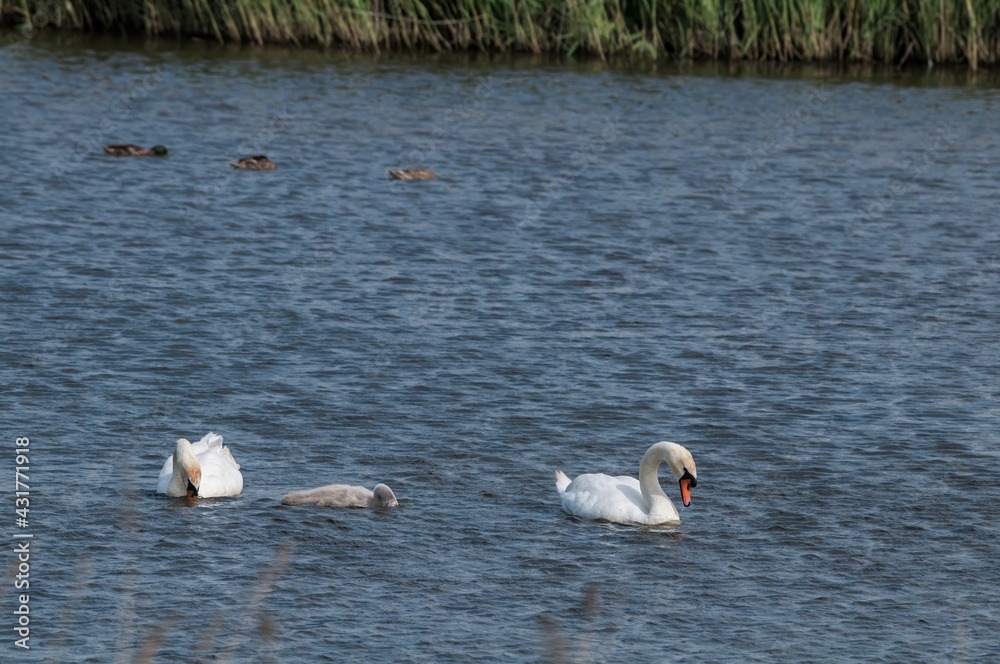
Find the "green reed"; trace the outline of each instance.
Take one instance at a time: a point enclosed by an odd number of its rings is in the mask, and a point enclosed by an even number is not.
[[[136,32],[154,35],[202,35],[226,42],[313,44],[359,51],[394,49],[436,51],[463,50],[543,52],[686,59],[766,59],[782,61],[820,60],[900,63],[914,60],[967,63],[970,67],[996,62],[1000,53],[1000,0],[0,0],[0,18],[9,25],[49,25],[60,28]]]

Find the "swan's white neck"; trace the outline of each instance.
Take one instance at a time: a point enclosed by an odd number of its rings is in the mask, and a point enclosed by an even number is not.
[[[643,497],[644,509],[652,522],[679,519],[679,514],[673,504],[664,492],[658,480],[658,470],[661,463],[666,462],[677,479],[682,473],[681,452],[685,449],[675,443],[661,442],[649,448],[640,462],[639,477],[640,489]]]
[[[201,482],[201,467],[189,441],[185,439],[179,439],[175,448],[173,459],[173,472],[166,495],[177,497],[186,496],[189,480],[197,488]]]

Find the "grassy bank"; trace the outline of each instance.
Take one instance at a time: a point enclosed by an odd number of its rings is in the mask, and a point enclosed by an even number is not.
[[[871,61],[893,63],[929,60],[978,66],[1000,59],[1000,0],[0,0],[0,16],[6,24],[28,32],[35,26],[162,35],[204,35],[221,41],[313,44],[353,51],[390,49],[524,51],[677,58]]]

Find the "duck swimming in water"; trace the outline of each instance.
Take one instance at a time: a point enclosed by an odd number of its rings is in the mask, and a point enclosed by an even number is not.
[[[392,179],[407,180],[428,180],[435,179],[436,175],[428,169],[422,168],[406,168],[402,169],[389,169],[389,174]]]
[[[167,148],[161,145],[156,145],[149,149],[145,149],[140,146],[132,144],[114,144],[112,145],[102,146],[106,154],[114,156],[164,156],[168,154]]]
[[[237,162],[228,164],[235,168],[247,170],[271,170],[276,169],[276,164],[264,155],[257,155],[249,157],[241,158]]]

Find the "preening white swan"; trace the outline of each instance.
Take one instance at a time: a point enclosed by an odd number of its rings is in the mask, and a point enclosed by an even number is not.
[[[223,444],[223,437],[210,432],[194,445],[184,438],[178,440],[173,454],[165,461],[158,479],[157,491],[172,497],[188,496],[188,498],[230,496],[236,496],[242,492],[243,482],[239,464],[235,461],[228,447]]]
[[[373,491],[361,486],[354,486],[339,484],[335,484],[308,490],[290,492],[282,498],[281,503],[285,505],[296,505],[307,504],[328,507],[362,508],[366,507],[381,508],[399,506],[395,496],[389,487],[383,484],[376,485]]]
[[[664,441],[650,447],[641,460],[638,480],[628,476],[613,477],[605,474],[583,474],[571,481],[561,470],[555,471],[556,485],[564,510],[573,515],[596,520],[601,519],[618,523],[652,525],[681,521],[678,512],[659,484],[658,469],[661,463],[666,462],[679,483],[684,506],[690,506],[690,489],[697,485],[697,470],[690,452],[681,445]]]

